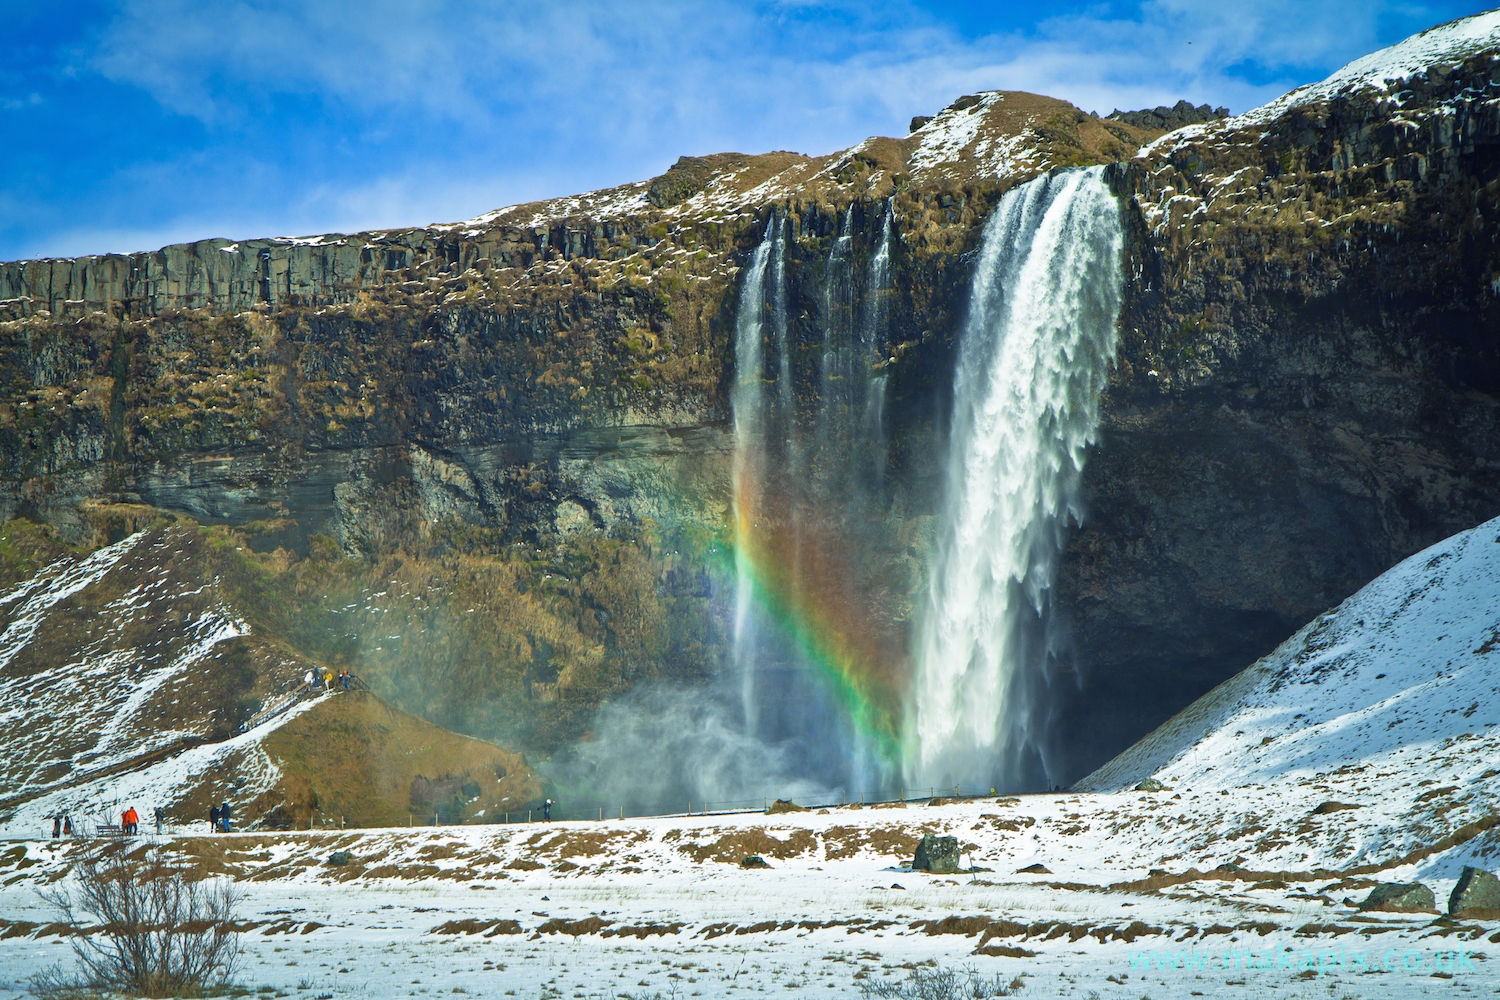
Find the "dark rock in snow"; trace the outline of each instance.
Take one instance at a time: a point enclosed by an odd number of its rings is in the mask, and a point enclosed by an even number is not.
[[[1373,910],[1395,912],[1426,912],[1435,910],[1435,898],[1431,889],[1419,883],[1405,884],[1377,884],[1364,901],[1357,905],[1360,910]]]
[[[955,837],[939,836],[927,832],[923,837],[916,850],[912,866],[914,870],[924,870],[933,873],[953,873],[958,871],[960,854],[958,842]]]
[[[933,116],[925,116],[919,115],[911,118],[909,126],[909,132],[914,132],[931,121]]]
[[[770,868],[771,866],[761,857],[757,855],[751,855],[743,858],[740,864],[742,868]]]
[[[332,853],[329,858],[327,863],[331,866],[342,866],[350,864],[352,860],[350,852],[341,850]]]
[[[1149,777],[1144,779],[1135,786],[1136,791],[1153,792],[1162,791],[1165,787],[1160,781]]]
[[[1485,919],[1500,919],[1500,879],[1488,871],[1465,866],[1450,896],[1449,903],[1449,916]]]

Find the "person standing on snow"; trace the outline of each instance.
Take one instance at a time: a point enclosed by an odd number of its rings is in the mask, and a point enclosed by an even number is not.
[[[56,814],[52,817],[54,821],[52,833],[52,838],[55,839],[59,837],[61,832],[61,825],[62,819],[61,814]]]
[[[164,809],[160,805],[154,808],[154,817],[156,828],[157,835],[162,835],[165,818]]]
[[[231,832],[231,807],[227,800],[222,802],[219,811],[223,832],[227,833]]]
[[[210,822],[210,832],[218,832],[220,827],[220,820],[221,814],[218,806],[211,806],[209,814]]]
[[[553,803],[553,799],[547,798],[544,803],[543,811],[544,813],[544,821],[550,821],[550,814]]]
[[[134,835],[138,833],[138,814],[132,805],[122,814],[122,824],[123,832],[127,835]]]

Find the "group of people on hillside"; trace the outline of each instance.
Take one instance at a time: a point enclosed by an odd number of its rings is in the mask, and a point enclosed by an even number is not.
[[[133,806],[128,806],[121,816],[121,832],[126,835],[137,835],[139,831],[139,815]],[[164,808],[158,805],[154,810],[153,815],[157,835],[163,834],[166,818]]]
[[[330,670],[317,670],[309,669],[306,673],[304,679],[304,688],[308,690],[333,690],[335,683],[345,691],[350,691],[356,679],[346,667],[336,675]]]
[[[210,823],[212,831],[228,833],[231,827],[232,807],[226,800],[219,805],[210,808]],[[135,806],[127,806],[120,816],[119,830],[122,835],[129,836],[138,835],[140,818]],[[55,839],[64,836],[74,836],[75,830],[70,814],[66,812],[58,812],[50,817],[53,821],[51,836]],[[152,812],[156,831],[159,835],[163,833],[167,818],[163,807],[157,805]]]

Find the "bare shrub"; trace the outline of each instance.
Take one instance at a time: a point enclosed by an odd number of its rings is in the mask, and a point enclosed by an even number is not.
[[[118,850],[86,857],[76,868],[77,888],[42,892],[43,899],[54,906],[73,931],[73,948],[79,967],[72,971],[56,966],[33,977],[28,985],[43,1000],[65,1000],[108,992],[155,998],[202,994],[228,986],[238,964],[238,935],[233,926],[239,894],[226,880],[191,881],[182,870],[166,866],[159,858],[131,859]]]
[[[994,997],[1009,997],[1023,985],[1018,978],[1007,985],[999,975],[987,979],[972,969],[958,970],[936,968],[932,969],[917,968],[912,970],[907,979],[895,982],[865,981],[861,983],[862,997],[898,1000],[987,1000]]]

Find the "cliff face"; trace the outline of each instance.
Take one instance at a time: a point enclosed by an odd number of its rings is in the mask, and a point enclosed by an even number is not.
[[[1500,231],[1500,86],[1493,43],[1443,52],[1437,29],[1254,113],[1173,133],[1112,170],[1136,233],[1118,366],[1107,397],[1100,445],[1086,472],[1088,518],[1069,545],[1057,609],[1071,636],[1083,687],[1066,684],[1065,730],[1106,733],[1120,749],[1182,702],[1265,654],[1290,632],[1410,553],[1500,513]]]
[[[817,407],[817,359],[830,307],[828,250],[844,232],[862,269],[889,223],[896,237],[879,341],[891,390],[892,531],[871,558],[881,614],[904,621],[921,583],[922,532],[932,491],[935,425],[968,274],[963,258],[996,197],[1050,168],[1118,159],[1154,133],[1093,118],[1062,102],[1023,93],[967,96],[904,139],[877,138],[822,159],[784,153],[683,158],[661,178],[605,192],[500,210],[456,226],[300,240],[209,241],[148,254],[1,265],[0,343],[0,516],[43,522],[61,543],[90,543],[119,537],[79,504],[139,504],[234,528],[299,648],[327,663],[352,666],[376,691],[437,722],[548,755],[583,737],[601,700],[650,677],[698,680],[722,666],[726,646],[731,441],[728,404],[739,271],[774,212],[788,224],[788,308],[798,408]]]
[[[847,235],[847,266],[860,273],[890,227],[889,282],[878,327],[889,461],[873,508],[860,513],[867,601],[899,638],[922,597],[954,353],[981,223],[1004,190],[1052,168],[1107,162],[1132,237],[1120,353],[1085,476],[1086,520],[1070,538],[1050,611],[1060,643],[1050,671],[1057,778],[1077,777],[1406,554],[1494,514],[1500,495],[1495,297],[1496,113],[1492,44],[1467,42],[1467,53],[1396,85],[1334,87],[1255,113],[1160,135],[1029,94],[966,96],[903,139],[877,138],[821,159],[783,153],[686,158],[652,182],[495,212],[454,226],[303,240],[209,241],[148,254],[0,265],[0,512],[47,523],[67,543],[95,536],[99,522],[78,512],[83,500],[150,505],[234,528],[307,648],[328,662],[354,664],[378,692],[434,721],[547,754],[585,738],[599,702],[649,677],[702,678],[722,664],[728,627],[729,396],[739,275],[774,211],[787,225],[789,367],[800,411],[817,409],[836,241]],[[843,309],[864,308],[872,289],[854,287]]]

